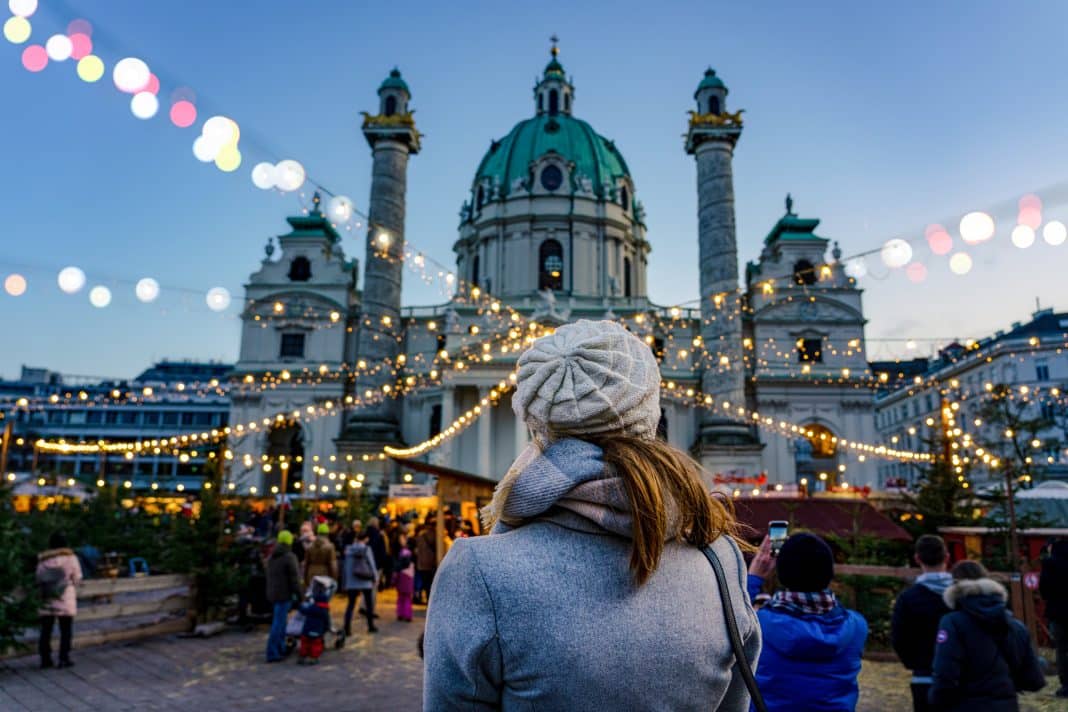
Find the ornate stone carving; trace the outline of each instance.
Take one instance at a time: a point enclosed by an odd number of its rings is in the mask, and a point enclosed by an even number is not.
[[[379,128],[394,127],[415,128],[414,115],[414,110],[407,113],[400,114],[400,113],[388,116],[382,114],[372,115],[368,112],[360,112],[363,116],[362,128]]]
[[[742,109],[736,112],[725,112],[718,114],[701,114],[692,110],[688,112],[690,116],[690,127],[696,127],[710,126],[721,127],[725,126],[740,127],[743,125],[742,114],[746,110]]]

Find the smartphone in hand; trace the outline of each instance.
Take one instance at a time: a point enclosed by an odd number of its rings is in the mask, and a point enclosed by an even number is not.
[[[784,520],[771,520],[768,525],[769,537],[772,556],[777,556],[788,536],[788,522]]]

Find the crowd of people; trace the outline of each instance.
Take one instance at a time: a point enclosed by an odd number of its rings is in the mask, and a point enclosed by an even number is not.
[[[814,533],[795,533],[774,547],[768,537],[754,551],[726,499],[708,496],[696,461],[658,438],[660,378],[656,360],[642,341],[616,323],[578,321],[538,340],[520,359],[513,407],[529,428],[533,439],[505,474],[483,516],[490,536],[473,537],[473,525],[446,513],[442,525],[446,555],[438,567],[438,521],[367,520],[345,523],[320,516],[301,524],[296,535],[262,514],[248,523],[271,542],[264,563],[272,620],[266,651],[268,663],[285,659],[288,615],[298,605],[302,616],[299,662],[316,663],[330,628],[329,601],[338,588],[347,598],[342,631],[349,637],[358,606],[370,634],[377,632],[376,594],[390,586],[397,588],[396,620],[411,623],[414,603],[429,604],[420,650],[424,658],[424,710],[600,709],[852,711],[858,703],[861,660],[870,629],[863,615],[844,606],[833,590],[835,555],[828,543]],[[913,556],[922,573],[895,601],[891,621],[891,645],[908,670],[914,710],[1017,711],[1019,692],[1042,689],[1046,681],[1030,633],[1009,611],[1007,590],[978,561],[964,560],[952,564],[944,542],[931,534],[917,539]],[[52,594],[41,614],[41,666],[52,666],[50,640],[53,624],[60,622],[60,666],[70,665],[70,634],[81,570],[61,534],[54,537],[38,563],[38,583]],[[1055,697],[1068,698],[1068,540],[1050,543],[1039,583],[1054,643],[1061,686]]]
[[[313,601],[313,585],[317,577],[329,578],[347,598],[342,628],[345,636],[353,635],[353,620],[357,612],[366,619],[368,634],[377,633],[376,594],[388,588],[396,589],[396,620],[412,623],[414,603],[427,604],[437,565],[437,522],[431,516],[421,522],[392,519],[383,526],[378,517],[371,517],[366,524],[356,518],[347,527],[339,520],[318,516],[300,524],[298,536],[284,529],[277,532],[267,555],[266,574],[267,599],[271,606],[272,622],[268,639],[266,657],[268,662],[276,662],[287,657],[286,626],[291,610],[297,607],[304,616],[306,632],[302,631],[300,660],[317,661],[323,646],[315,641],[327,632],[322,620],[322,602]],[[449,511],[444,516],[444,544],[446,552],[455,540],[470,536],[475,532],[469,520],[460,521]],[[258,528],[262,522],[255,518],[248,523],[251,528]]]

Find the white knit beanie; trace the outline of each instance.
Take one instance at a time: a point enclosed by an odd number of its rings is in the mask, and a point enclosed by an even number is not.
[[[540,338],[519,358],[517,386],[513,399],[513,409],[535,434],[548,435],[552,433],[597,434],[616,432],[653,439],[661,415],[659,406],[660,372],[652,350],[636,336],[616,322],[580,320],[557,328],[555,333]]]

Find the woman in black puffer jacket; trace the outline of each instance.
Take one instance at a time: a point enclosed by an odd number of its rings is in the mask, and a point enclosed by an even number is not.
[[[969,712],[1018,712],[1018,691],[1035,691],[1044,687],[1045,681],[1027,630],[1006,608],[1008,596],[1004,586],[989,577],[982,564],[968,560],[957,563],[952,570],[954,582],[944,593],[944,601],[952,611],[941,618],[936,639],[932,684],[928,700],[938,710]]]

